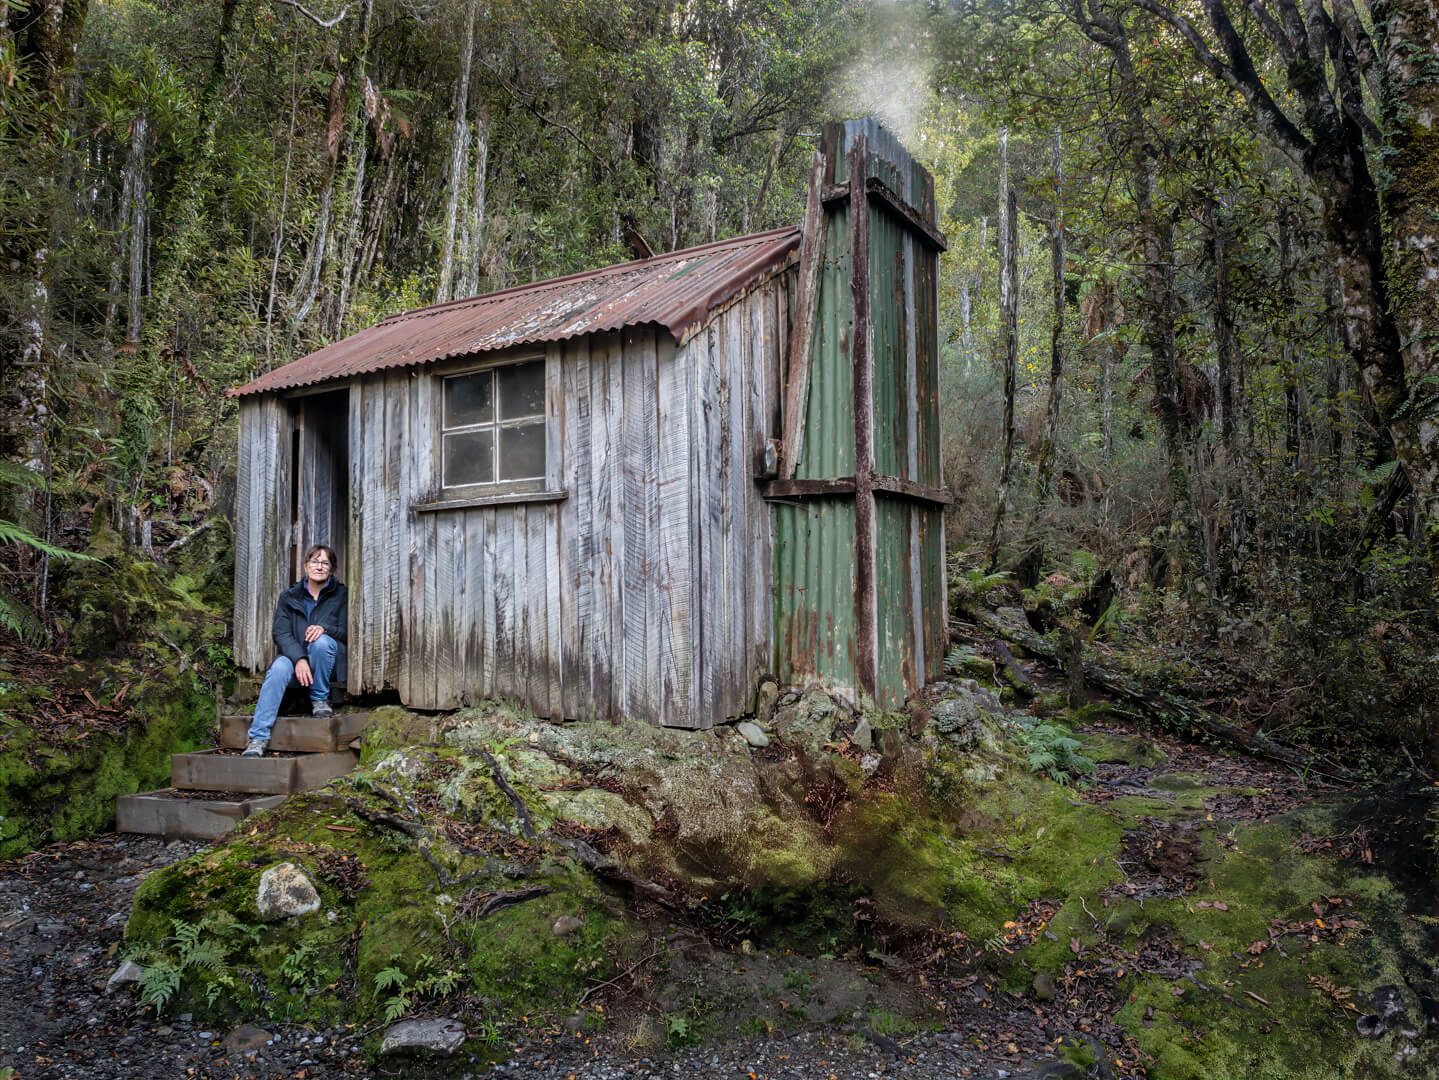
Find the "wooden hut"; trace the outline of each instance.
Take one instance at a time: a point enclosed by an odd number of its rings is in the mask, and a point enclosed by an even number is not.
[[[812,175],[804,228],[765,232],[396,315],[231,391],[240,401],[234,642],[238,665],[259,672],[271,660],[270,615],[278,591],[297,578],[304,546],[326,541],[340,553],[339,576],[350,586],[349,690],[393,689],[413,708],[442,708],[501,695],[554,718],[635,717],[666,725],[703,728],[746,712],[764,674],[788,683],[820,682],[892,708],[943,668],[945,608],[935,320],[938,237],[930,177],[872,120],[827,127]]]

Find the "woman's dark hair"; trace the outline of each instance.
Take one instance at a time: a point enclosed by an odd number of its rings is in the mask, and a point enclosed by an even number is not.
[[[335,551],[327,545],[321,544],[312,545],[305,553],[304,558],[304,563],[308,564],[311,559],[319,553],[324,553],[328,559],[332,571],[336,568],[337,562],[337,557]]]

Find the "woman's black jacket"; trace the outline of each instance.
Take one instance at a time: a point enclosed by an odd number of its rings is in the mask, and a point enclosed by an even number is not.
[[[346,585],[331,577],[322,588],[313,611],[307,618],[306,611],[308,596],[306,582],[302,580],[284,591],[278,601],[273,621],[272,636],[278,652],[294,662],[307,658],[305,638],[306,626],[313,624],[320,625],[327,634],[344,647],[347,643],[348,605]],[[343,649],[337,663],[336,676],[342,676]]]

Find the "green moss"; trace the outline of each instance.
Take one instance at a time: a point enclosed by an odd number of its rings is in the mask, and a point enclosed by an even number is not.
[[[1079,735],[1082,754],[1098,764],[1113,763],[1145,768],[1155,768],[1168,760],[1167,755],[1153,742],[1144,738],[1096,732],[1084,732]]]
[[[1384,876],[1296,853],[1292,845],[1301,833],[1325,834],[1338,828],[1331,809],[1313,804],[1271,820],[1234,826],[1228,845],[1212,831],[1200,832],[1204,875],[1194,892],[1179,898],[1138,901],[1099,896],[1095,879],[1077,883],[1048,926],[1056,941],[1043,937],[1021,953],[1003,974],[1006,988],[1022,993],[1037,970],[1057,976],[1091,967],[1096,946],[1106,965],[1116,963],[1115,948],[1133,956],[1155,941],[1194,959],[1196,982],[1161,973],[1139,974],[1147,965],[1120,962],[1123,1007],[1116,1018],[1151,1061],[1148,1074],[1168,1080],[1247,1080],[1251,1078],[1320,1080],[1395,1074],[1393,1038],[1364,1041],[1353,1030],[1357,1013],[1369,1010],[1364,997],[1376,985],[1405,983],[1396,958],[1425,953],[1418,925],[1404,914],[1404,898]],[[1272,921],[1313,924],[1316,901],[1327,914],[1326,929],[1280,936],[1277,949],[1269,945]],[[1130,812],[1156,810],[1147,800],[1127,800],[1116,824],[1134,824]],[[1403,1075],[1434,1076],[1434,1065],[1419,1067],[1416,1060],[1404,1065]],[[1342,918],[1359,919],[1363,928],[1335,930]],[[1349,904],[1331,910],[1326,902],[1331,897],[1345,898]],[[1186,812],[1171,806],[1166,815],[1172,820]],[[1079,958],[1069,949],[1072,938],[1082,949]]]
[[[261,1009],[274,1019],[317,1022],[341,1016],[352,1022],[381,1020],[401,989],[434,984],[438,975],[456,980],[449,992],[465,991],[504,1010],[545,1014],[569,1007],[582,988],[609,975],[633,924],[609,910],[593,878],[560,849],[536,848],[526,873],[516,878],[510,863],[464,853],[440,841],[430,841],[428,857],[413,844],[396,845],[392,832],[353,814],[347,801],[384,809],[361,776],[336,785],[340,789],[296,796],[270,812],[248,819],[230,841],[152,875],[140,887],[126,932],[127,949],[149,959],[173,957],[175,922],[196,923],[212,911],[229,911],[247,932],[237,937],[217,978],[188,971],[182,998],[187,1009],[209,1016]],[[254,901],[264,868],[281,860],[299,864],[321,892],[320,911],[277,923],[262,924]],[[324,870],[341,858],[362,869],[368,883],[348,890]],[[494,896],[538,887],[549,891],[482,915],[479,909]],[[581,928],[565,936],[550,930],[559,915],[579,916]],[[404,980],[388,987],[380,973],[397,971]],[[437,881],[436,863],[451,877]]]
[[[208,742],[215,709],[213,694],[189,671],[182,674],[173,667],[138,675],[132,666],[116,660],[83,666],[96,689],[110,686],[108,697],[127,684],[132,720],[121,733],[98,733],[60,743],[49,741],[33,729],[8,725],[0,755],[0,858],[11,858],[42,845],[93,834],[113,825],[117,796],[167,785],[172,754],[197,749]]]

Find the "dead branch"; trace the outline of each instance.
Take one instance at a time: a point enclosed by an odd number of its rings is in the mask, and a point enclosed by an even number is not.
[[[340,10],[339,14],[330,20],[326,20],[309,10],[297,0],[277,0],[282,4],[294,8],[321,28],[332,28],[340,23],[346,16],[348,12],[348,6]]]

